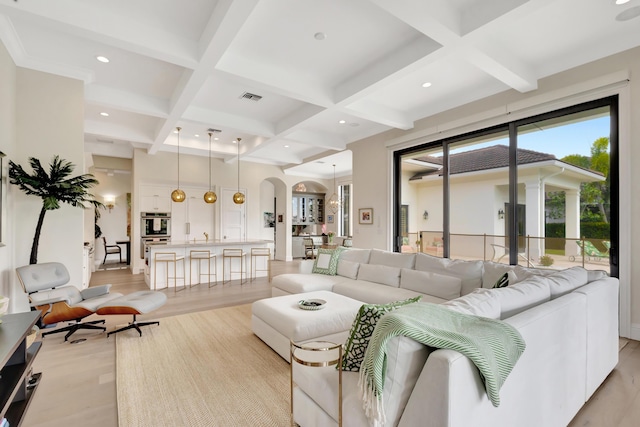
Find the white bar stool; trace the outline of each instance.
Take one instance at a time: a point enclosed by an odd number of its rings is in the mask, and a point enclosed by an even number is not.
[[[271,282],[271,253],[270,248],[251,248],[250,261],[250,282],[252,282],[256,279],[257,271],[266,271],[268,276],[268,281]],[[258,269],[257,264],[258,258],[263,258],[266,257],[266,269]]]
[[[223,249],[223,284],[230,282],[232,279],[232,273],[240,273],[240,283],[243,284],[247,282],[246,275],[246,257],[247,253],[246,253],[241,249]],[[239,270],[233,270],[233,260],[238,258],[239,262]],[[229,280],[225,280],[226,278],[226,261],[229,260]]]
[[[209,287],[217,285],[217,254],[213,253],[209,250],[190,250],[190,275],[189,279],[190,287],[193,287],[192,280],[192,269],[193,271],[192,263],[195,259],[197,263],[197,279],[198,283],[194,286],[200,285],[202,276],[206,276]],[[202,261],[206,261],[207,268],[207,272],[203,273],[201,269],[202,265]],[[211,276],[215,276],[215,281],[211,285]],[[211,265],[213,261],[213,274],[211,271]]]
[[[174,252],[156,252],[154,256],[154,291],[157,287],[157,267],[159,263],[165,263],[166,267],[166,287],[169,288],[169,279],[174,279],[174,292],[182,291],[182,290],[186,289],[185,272],[185,260],[183,255],[178,255]],[[177,262],[182,260],[182,266],[183,274],[182,278],[177,276]],[[182,279],[185,284],[182,289],[178,290],[177,285],[177,279]],[[174,276],[172,277],[169,276],[169,264],[173,264]]]

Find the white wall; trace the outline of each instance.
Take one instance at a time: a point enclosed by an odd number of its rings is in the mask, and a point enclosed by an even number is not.
[[[17,81],[17,150],[13,160],[24,167],[28,165],[28,157],[39,158],[44,168],[48,170],[51,159],[56,155],[75,164],[73,177],[84,173],[84,130],[83,125],[84,103],[84,87],[81,81],[56,76],[36,71],[18,68]],[[55,261],[64,263],[70,272],[71,284],[82,287],[84,228],[84,213],[82,209],[63,204],[60,209],[46,212],[39,244],[38,263]],[[38,198],[20,193],[16,195],[15,210],[21,214],[16,219],[16,265],[28,264],[32,240],[42,203]]]
[[[14,226],[16,217],[15,200],[17,189],[6,182],[5,188],[6,192],[4,199],[4,219],[5,223],[3,227],[2,246],[0,246],[0,294],[10,298],[10,312],[28,310],[27,297],[22,295],[22,291],[15,274],[15,243],[16,235]],[[0,93],[0,149],[6,156],[3,160],[2,180],[8,180],[8,162],[15,157],[16,147],[16,91],[17,69],[11,58],[2,43],[0,43],[0,79],[2,86]]]
[[[640,181],[640,168],[631,168],[632,159],[640,159],[640,145],[634,142],[640,140],[640,121],[632,119],[638,117],[640,106],[640,85],[632,81],[626,82],[631,76],[640,74],[640,47],[540,80],[537,90],[523,94],[512,90],[415,122],[414,128],[408,131],[394,130],[349,144],[348,148],[353,152],[353,171],[355,191],[355,209],[374,206],[376,226],[358,226],[354,238],[354,246],[384,248],[390,248],[392,236],[391,229],[379,229],[380,220],[391,223],[390,215],[393,198],[389,189],[392,175],[391,150],[403,148],[425,142],[437,140],[574,104],[615,94],[621,94],[620,113],[620,159],[621,175],[620,202],[621,214],[620,247],[621,311],[624,320],[626,302],[630,301],[631,337],[640,340],[640,263],[631,263],[630,255],[640,251],[640,230],[631,219],[640,215],[640,186],[631,187],[631,183]]]

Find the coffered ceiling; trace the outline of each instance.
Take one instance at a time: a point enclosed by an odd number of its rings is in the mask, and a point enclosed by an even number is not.
[[[394,128],[411,129],[416,120],[508,89],[524,92],[535,90],[540,78],[640,45],[640,0],[617,5],[615,0],[348,0],[19,0],[0,4],[0,37],[17,65],[85,81],[85,151],[98,155],[130,158],[135,147],[153,153],[176,150],[175,126],[181,126],[181,151],[206,157],[209,149],[208,129],[214,129],[212,155],[230,161],[236,156],[235,138],[240,138],[243,160],[281,166],[287,173],[330,178],[335,164],[338,175],[350,173],[351,153],[342,153],[348,143]],[[109,59],[108,63],[98,62],[98,55]]]

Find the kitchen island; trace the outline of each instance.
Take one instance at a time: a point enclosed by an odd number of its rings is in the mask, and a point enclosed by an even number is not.
[[[184,256],[184,272],[182,261],[177,261],[177,287],[189,286],[190,278],[193,285],[200,283],[197,267],[198,261],[189,259],[191,251],[204,251],[208,250],[216,254],[217,281],[222,284],[223,276],[223,249],[242,249],[246,254],[246,278],[250,278],[250,258],[251,248],[271,248],[271,259],[273,259],[274,242],[270,240],[256,239],[247,239],[245,240],[201,240],[185,242],[179,242],[171,241],[166,244],[149,246],[144,268],[145,282],[150,289],[154,289],[154,281],[157,289],[174,288],[173,271],[173,266],[169,266],[169,275],[171,279],[167,281],[167,267],[165,262],[159,263],[156,269],[154,264],[155,254],[175,252],[177,257]],[[267,273],[266,257],[258,257],[254,260],[257,277],[265,277]],[[202,261],[201,272],[207,272],[206,261]],[[237,260],[234,260],[233,272],[238,271]],[[234,282],[239,279],[239,274],[235,273],[232,278]],[[229,265],[227,260],[227,276],[225,280],[229,279]],[[214,269],[212,264],[211,270],[213,274]],[[206,281],[206,276],[201,279]],[[212,281],[216,279],[212,276]],[[155,277],[156,271],[158,278]]]

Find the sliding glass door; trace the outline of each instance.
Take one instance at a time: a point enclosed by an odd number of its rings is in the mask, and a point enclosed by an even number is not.
[[[618,274],[616,257],[618,209],[617,202],[617,97],[611,97],[439,141],[430,142],[395,153],[395,225],[398,251],[419,251],[452,258],[493,260],[497,262],[539,267],[563,268],[573,265],[583,265],[587,268],[611,270],[611,274]],[[408,214],[405,224],[400,221],[401,205]]]

